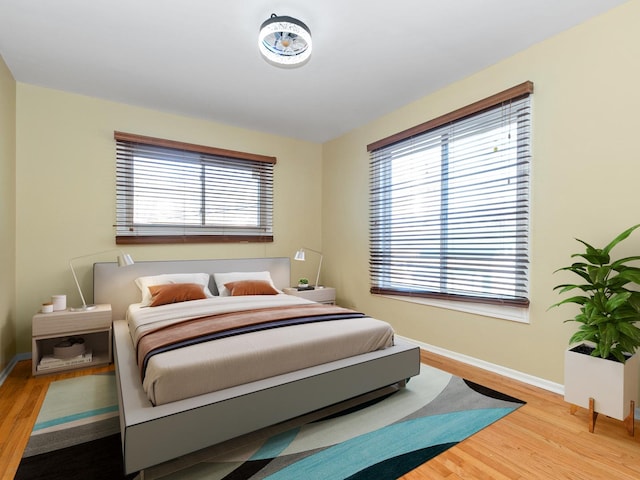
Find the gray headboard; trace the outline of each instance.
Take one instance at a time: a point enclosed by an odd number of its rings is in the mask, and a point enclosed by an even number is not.
[[[236,272],[269,271],[276,288],[281,289],[290,286],[290,259],[286,257],[268,258],[220,259],[165,261],[149,261],[137,262],[131,266],[119,267],[117,263],[95,263],[93,271],[94,275],[94,303],[99,304],[107,303],[112,305],[113,320],[124,319],[128,305],[139,302],[142,294],[135,283],[135,279],[141,276],[155,275],[169,273],[207,273],[211,274],[209,287],[212,293],[217,294],[217,290],[212,273]]]

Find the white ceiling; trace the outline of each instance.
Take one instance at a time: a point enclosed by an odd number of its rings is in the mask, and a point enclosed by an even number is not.
[[[618,5],[625,0],[234,0],[0,0],[0,53],[17,81],[225,123],[270,133],[317,142],[325,142],[374,119]],[[267,64],[257,51],[258,27],[273,13],[296,17],[309,25],[315,46],[310,62],[299,69],[282,69]]]

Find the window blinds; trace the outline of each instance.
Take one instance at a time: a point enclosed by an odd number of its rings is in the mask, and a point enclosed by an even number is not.
[[[117,243],[147,243],[259,241],[272,241],[273,169],[275,158],[116,132],[116,225]]]
[[[442,122],[433,122],[434,127],[390,141],[376,142],[370,150],[370,269],[372,293],[419,296],[522,306],[528,305],[528,246],[530,135],[531,128],[530,93],[533,84],[527,83],[530,89],[524,93],[519,89],[513,97],[483,104],[479,111]]]

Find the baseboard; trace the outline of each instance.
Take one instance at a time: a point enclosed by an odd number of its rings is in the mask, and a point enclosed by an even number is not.
[[[431,352],[457,361],[513,379],[557,394],[564,395],[564,385],[553,382],[505,367],[478,359],[473,357],[448,350],[409,338],[398,336],[401,338],[406,338],[407,341],[415,343],[427,352]]]
[[[31,353],[21,353],[13,357],[5,368],[0,373],[0,387],[4,382],[9,375],[15,366],[19,361],[27,360],[31,358]]]

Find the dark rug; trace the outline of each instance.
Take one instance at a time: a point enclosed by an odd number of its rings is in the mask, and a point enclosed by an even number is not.
[[[108,480],[133,479],[137,475],[124,476],[121,449],[120,434],[113,434],[106,437],[22,459],[15,480]]]

